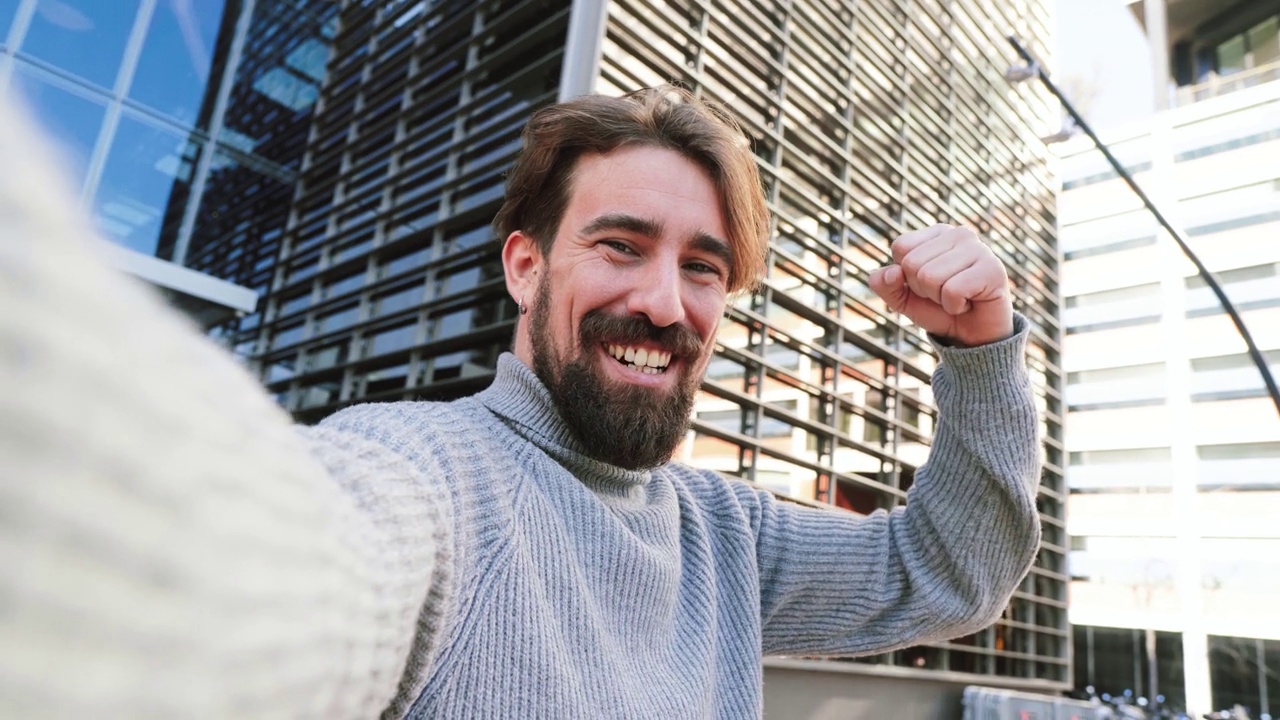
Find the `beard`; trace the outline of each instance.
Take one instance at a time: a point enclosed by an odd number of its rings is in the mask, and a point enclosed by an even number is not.
[[[614,316],[595,309],[580,321],[577,353],[571,359],[558,357],[550,330],[550,284],[545,273],[540,280],[530,318],[530,336],[534,371],[549,392],[562,419],[588,456],[605,463],[630,470],[650,469],[667,462],[689,427],[692,408],[701,379],[694,370],[703,347],[695,332],[684,324],[660,328],[639,317]],[[606,376],[595,349],[607,342],[622,344],[654,343],[681,360],[680,375],[671,391],[619,382]]]

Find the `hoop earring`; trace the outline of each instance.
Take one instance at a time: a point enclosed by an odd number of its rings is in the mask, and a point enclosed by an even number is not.
[[[523,296],[518,303],[518,311],[519,315],[527,315],[528,309],[524,302]]]

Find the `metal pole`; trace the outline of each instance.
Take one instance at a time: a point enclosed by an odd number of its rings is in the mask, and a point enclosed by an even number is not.
[[[1197,269],[1199,275],[1211,289],[1219,302],[1234,324],[1262,378],[1278,414],[1280,414],[1280,389],[1271,373],[1264,355],[1260,352],[1237,310],[1215,278],[1181,236],[1173,227],[1132,177],[1049,78],[1044,69],[1019,42],[1015,36],[1009,36],[1008,40],[1020,56],[1035,72],[1040,81],[1059,102],[1074,122],[1092,141],[1116,172],[1139,198],[1161,226],[1177,244],[1183,253]]]
[[[1151,702],[1155,702],[1155,697],[1159,694],[1158,681],[1157,638],[1154,628],[1148,627],[1144,629],[1145,635],[1145,646],[1147,665],[1147,697]],[[1150,605],[1150,589],[1148,589],[1148,609]]]
[[[1259,686],[1260,713],[1270,714],[1268,686],[1268,669],[1266,665],[1265,645],[1263,638],[1255,638],[1255,647],[1257,671]]]

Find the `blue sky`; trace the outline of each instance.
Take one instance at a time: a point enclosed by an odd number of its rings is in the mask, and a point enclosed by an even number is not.
[[[1049,70],[1056,84],[1063,88],[1091,126],[1100,131],[1151,115],[1154,102],[1149,48],[1139,25],[1123,0],[1054,0],[1057,23],[1056,56]]]

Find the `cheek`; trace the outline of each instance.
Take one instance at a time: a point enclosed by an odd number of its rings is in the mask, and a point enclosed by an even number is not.
[[[723,293],[717,292],[708,292],[701,296],[695,296],[690,302],[686,303],[686,313],[688,322],[703,340],[705,346],[710,347],[713,343],[726,307]]]
[[[618,283],[610,283],[604,273],[577,272],[551,278],[550,294],[554,299],[552,324],[557,328],[556,332],[563,335],[564,347],[575,347],[578,341],[578,331],[582,317],[595,310],[606,309],[620,296]]]

